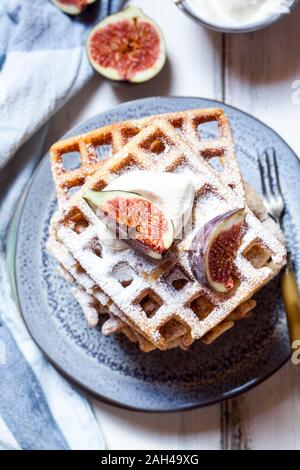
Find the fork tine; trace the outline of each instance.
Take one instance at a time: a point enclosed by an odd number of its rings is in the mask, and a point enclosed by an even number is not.
[[[274,190],[274,180],[271,167],[270,157],[269,153],[269,149],[266,149],[264,153],[266,159],[267,171],[270,192],[271,192],[273,196],[275,195]]]
[[[278,167],[275,150],[272,148],[268,148],[261,154],[258,153],[258,163],[263,193],[263,201],[268,213],[276,223],[280,224],[285,211],[285,206],[284,199],[281,192]]]
[[[257,149],[257,157],[259,170],[261,181],[261,183],[263,194],[266,198],[268,197],[265,183],[265,179],[264,175],[265,173],[260,154],[260,153]]]
[[[274,164],[275,174],[276,184],[279,195],[283,198],[283,195],[280,182],[278,165],[276,153],[275,148],[272,148],[273,164]]]

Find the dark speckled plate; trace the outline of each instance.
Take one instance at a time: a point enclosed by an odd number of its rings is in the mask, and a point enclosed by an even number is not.
[[[143,353],[126,339],[121,337],[104,338],[98,330],[89,328],[78,305],[70,293],[69,288],[56,271],[56,263],[48,254],[45,247],[50,219],[56,205],[48,155],[46,156],[36,171],[23,205],[18,228],[15,256],[15,280],[19,304],[30,332],[35,340],[50,359],[65,375],[100,398],[121,406],[148,411],[178,410],[207,405],[235,395],[250,388],[270,375],[288,360],[290,351],[285,317],[277,278],[257,295],[258,305],[252,317],[240,322],[211,346],[207,347],[198,342],[188,352],[178,351]],[[245,178],[259,191],[259,180],[255,159],[256,150],[274,145],[279,156],[282,185],[288,209],[285,219],[286,234],[299,270],[299,259],[300,217],[299,211],[300,189],[299,183],[300,167],[297,157],[282,139],[272,130],[252,117],[236,109],[210,100],[187,98],[151,98],[124,104],[108,112],[99,115],[69,132],[68,136],[89,131],[116,121],[142,117],[146,115],[200,107],[221,106],[229,115],[233,128],[240,166]]]

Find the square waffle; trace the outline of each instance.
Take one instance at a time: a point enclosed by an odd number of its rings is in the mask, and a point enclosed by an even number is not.
[[[128,326],[124,320],[124,316],[121,310],[116,307],[110,299],[95,283],[88,275],[63,244],[56,240],[53,228],[54,225],[53,220],[50,229],[50,234],[47,247],[52,256],[60,263],[58,270],[61,275],[71,286],[71,292],[81,307],[87,321],[90,326],[95,327],[99,324],[99,319],[104,317],[104,322],[102,326],[102,333],[105,335],[111,335],[117,333],[123,333],[133,342],[138,342],[141,350],[147,352],[156,348],[141,335]]]
[[[60,274],[72,285],[71,291],[81,308],[89,325],[95,327],[98,325],[100,317],[105,316],[101,331],[106,336],[118,333],[124,333],[131,342],[138,342],[140,349],[145,352],[150,352],[156,347],[143,336],[127,325],[126,320],[122,312],[101,289],[99,289],[79,264],[68,251],[63,244],[56,240],[53,235],[49,237],[48,248],[50,252],[57,260],[60,264],[59,269]],[[215,327],[204,336],[201,340],[206,344],[210,344],[222,334],[234,325],[235,321],[245,318],[256,305],[256,303],[252,298],[240,304],[229,316],[225,321]],[[179,347],[186,349],[182,343],[182,338],[186,332],[185,328],[173,328],[169,333],[168,349]]]
[[[155,119],[162,118],[168,121],[173,127],[194,150],[198,154],[206,159],[219,172],[225,184],[229,185],[243,200],[245,195],[243,184],[235,153],[229,121],[223,110],[215,108],[182,111],[148,117],[137,120],[128,121],[112,124],[85,134],[60,141],[52,146],[50,151],[53,177],[55,183],[58,202],[61,207],[101,165],[103,159],[115,154],[119,151],[148,124]],[[214,132],[209,134],[209,138],[201,131],[209,124],[215,126]],[[159,144],[153,142],[153,151],[159,153]]]
[[[116,152],[121,146],[126,144],[142,127],[158,116],[151,116],[143,119],[118,123],[55,144],[51,149],[53,173],[60,202],[64,202],[68,197],[68,192],[83,184],[84,180],[99,166],[99,148],[102,157],[108,156],[108,147],[111,147],[112,153]],[[178,130],[194,148],[198,152],[207,159],[214,158],[223,165],[222,179],[230,185],[243,199],[244,190],[235,156],[229,122],[223,111],[219,109],[199,109],[166,114],[159,116],[168,119],[169,123]],[[49,248],[61,264],[62,262],[65,278],[67,274],[67,270],[80,274],[77,278],[80,287],[73,287],[72,290],[87,317],[88,322],[93,326],[98,320],[98,314],[103,313],[103,309],[109,313],[106,299],[103,307],[97,299],[93,299],[91,291],[87,292],[81,284],[83,269],[72,257],[69,252],[68,257],[64,256],[65,248],[61,243],[61,249],[57,249],[58,242],[53,236],[53,244],[50,235]],[[199,127],[208,123],[216,123],[220,134],[213,139],[202,139],[202,134],[199,133]],[[243,318],[255,305],[255,301],[249,300],[240,305],[231,315],[236,319]],[[76,171],[72,171],[72,158],[70,162],[71,168],[64,168],[63,161],[64,154],[75,158],[79,156],[75,149],[82,150],[79,160],[79,167]],[[123,331],[119,328],[123,322],[115,317],[112,321],[108,320],[105,324],[110,324],[109,328],[103,328],[103,334]],[[228,322],[213,329],[205,341],[209,342],[228,328]],[[144,339],[139,343],[142,350],[152,350],[151,343],[146,344]],[[74,276],[67,275],[67,280],[74,282]],[[83,178],[78,174],[83,171]],[[257,199],[253,207],[257,207]],[[97,311],[95,305],[99,306]],[[258,212],[258,217],[262,214]]]
[[[99,316],[109,318],[105,320],[102,327],[102,333],[105,335],[110,335],[118,333],[123,333],[133,342],[138,342],[141,351],[148,352],[156,348],[141,335],[134,331],[122,320],[113,313],[117,307],[113,305],[113,302],[102,292],[95,285],[76,260],[75,260],[62,243],[55,239],[55,234],[51,223],[48,245],[48,249],[60,264],[59,270],[61,274],[72,286],[71,290],[85,315],[87,322],[93,327],[97,326],[99,322]],[[210,344],[226,331],[234,326],[235,321],[246,318],[256,305],[256,303],[252,298],[240,304],[221,324],[215,327],[202,338],[203,343]],[[282,233],[276,224],[269,218],[262,201],[253,189],[247,184],[245,184],[245,193],[247,204],[264,226],[274,234],[280,241],[284,242],[284,238]],[[168,344],[169,347],[181,347],[181,335]],[[264,264],[265,260],[263,255],[262,259],[257,259],[255,263]],[[174,331],[174,335],[182,332],[180,331]]]
[[[175,244],[162,263],[148,259],[129,248],[123,252],[116,252],[107,257],[104,247],[100,247],[97,235],[97,218],[82,198],[82,194],[89,188],[101,190],[111,181],[125,172],[137,169],[149,169],[160,172],[165,171],[189,174],[197,189],[194,207],[194,228],[192,234],[206,221],[208,212],[210,219],[218,214],[241,207],[241,201],[232,190],[222,182],[210,165],[202,158],[196,155],[168,122],[158,119],[142,130],[114,157],[104,163],[67,204],[65,214],[56,224],[57,239],[64,245],[88,275],[122,312],[127,324],[158,348],[167,349],[171,339],[170,331],[183,329],[181,345],[186,348],[196,339],[201,338],[226,319],[241,303],[246,301],[278,272],[284,264],[286,253],[282,244],[266,230],[246,206],[246,231],[235,262],[237,282],[233,292],[225,295],[217,294],[193,279],[187,260],[187,237]],[[131,284],[124,288],[118,278],[118,269],[125,265],[132,274]],[[187,276],[185,285],[179,291],[174,286],[174,276]],[[260,266],[256,261],[264,253],[264,265]],[[160,142],[160,152],[155,151],[156,143]],[[152,304],[150,314],[144,307]]]

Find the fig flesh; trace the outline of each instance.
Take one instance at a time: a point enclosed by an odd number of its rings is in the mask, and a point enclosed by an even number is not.
[[[95,2],[97,0],[52,0],[55,6],[56,6],[61,10],[66,13],[70,15],[77,15],[81,13],[83,11],[91,4]]]
[[[114,234],[116,238],[121,239],[130,246],[146,255],[156,259],[161,259],[173,243],[174,237],[174,231],[172,221],[164,214],[160,208],[155,205],[149,200],[137,194],[124,191],[97,191],[89,190],[82,196],[97,216]]]
[[[191,269],[196,279],[201,283],[207,285],[216,291],[222,293],[226,293],[234,287],[233,271],[235,267],[233,263],[242,239],[244,220],[244,209],[238,209],[220,215],[206,223],[193,239],[189,253],[189,260]]]
[[[130,6],[120,12],[110,16],[99,23],[91,32],[87,41],[87,52],[91,64],[96,71],[108,79],[115,81],[124,81],[134,83],[142,83],[152,78],[160,72],[164,65],[166,60],[166,51],[164,37],[159,27],[138,8],[134,6]]]

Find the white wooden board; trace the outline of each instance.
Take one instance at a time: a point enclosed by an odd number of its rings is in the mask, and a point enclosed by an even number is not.
[[[205,30],[188,19],[177,9],[171,0],[136,0],[131,3],[139,5],[160,24],[166,36],[169,59],[169,63],[164,72],[151,82],[137,87],[114,87],[97,76],[52,120],[46,145],[54,141],[74,125],[121,102],[153,95],[167,95],[196,96],[222,99],[247,111],[260,118],[277,130],[300,155],[300,93],[292,100],[293,87],[300,78],[299,44],[300,38],[300,8],[293,15],[274,27],[254,34],[227,36]],[[137,413],[118,409],[93,400],[94,408],[109,449],[300,449],[300,369],[289,364],[267,381],[241,397],[222,404],[199,410],[165,415]]]

